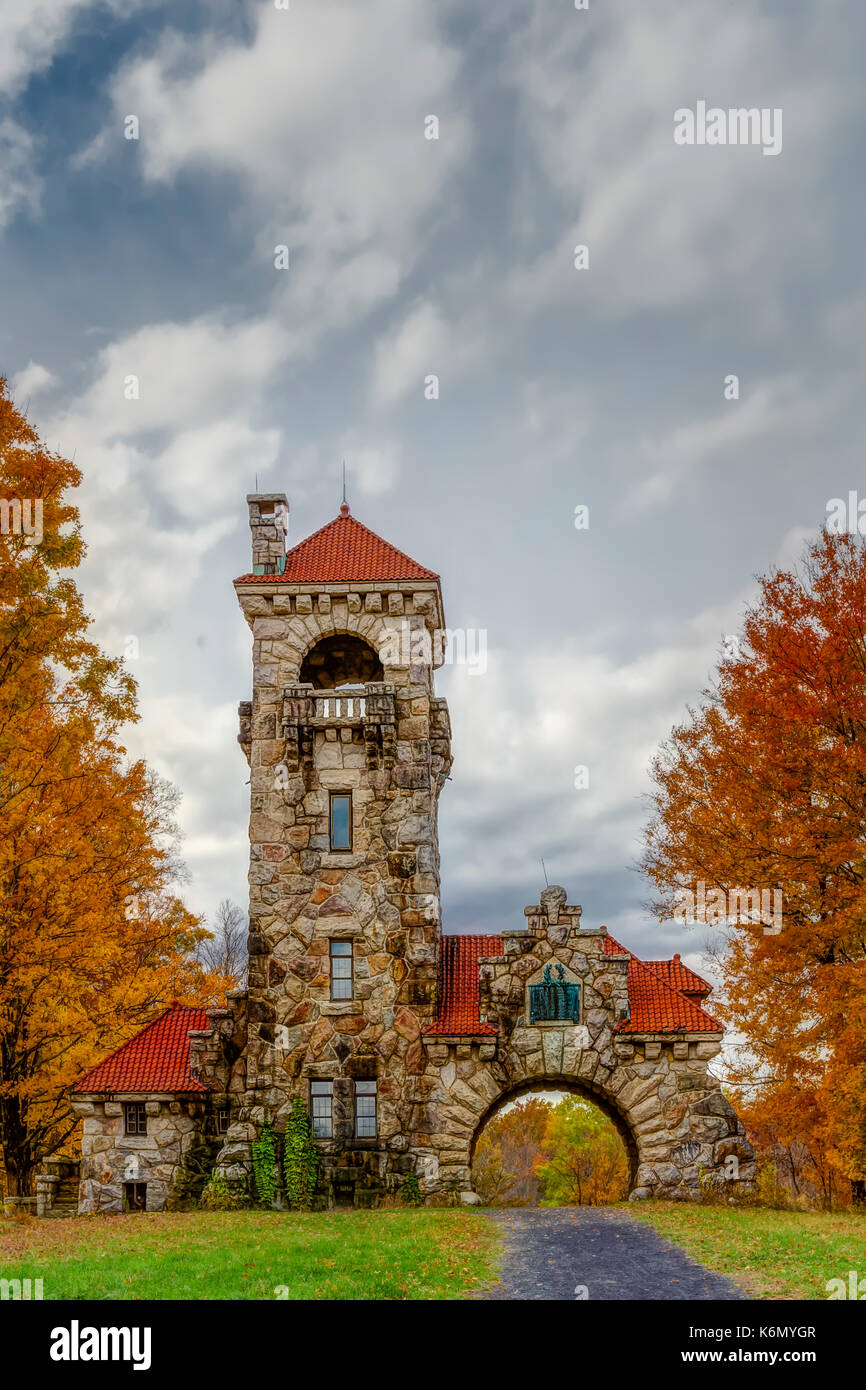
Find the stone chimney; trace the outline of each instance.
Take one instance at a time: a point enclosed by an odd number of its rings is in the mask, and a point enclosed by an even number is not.
[[[257,494],[247,495],[252,543],[252,573],[257,574],[282,574],[285,569],[289,507],[286,495],[282,493]]]

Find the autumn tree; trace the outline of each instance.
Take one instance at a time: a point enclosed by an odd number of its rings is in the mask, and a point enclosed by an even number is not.
[[[528,1206],[538,1204],[543,1186],[538,1174],[538,1163],[543,1151],[544,1139],[551,1107],[548,1102],[535,1095],[531,1095],[501,1110],[488,1123],[477,1140],[473,1169],[473,1179],[476,1190],[484,1201],[492,1205]]]
[[[628,1161],[622,1138],[610,1120],[593,1104],[574,1096],[566,1096],[549,1114],[543,1145],[543,1154],[538,1163],[538,1176],[544,1185],[544,1205],[599,1205],[623,1200],[628,1190]]]
[[[743,1035],[732,1079],[755,1098],[783,1144],[801,1140],[814,1154],[824,1154],[861,1196],[866,1172],[866,558],[860,537],[825,533],[807,548],[800,566],[762,578],[757,602],[746,613],[741,636],[721,661],[715,683],[666,741],[653,765],[654,788],[643,865],[659,893],[653,907],[660,918],[676,917],[699,884],[728,906],[715,917],[723,938],[719,958],[724,994],[713,1009]],[[755,893],[781,892],[782,921],[768,917]]]
[[[122,725],[136,718],[135,684],[119,659],[105,655],[89,635],[89,620],[69,571],[80,565],[84,550],[77,510],[68,498],[82,477],[71,462],[45,449],[0,382],[0,1143],[9,1194],[29,1194],[38,1161],[61,1147],[75,1128],[65,1093],[76,1076],[175,998],[192,1003],[216,997],[227,982],[207,972],[193,955],[204,931],[175,893],[179,872],[173,791],[139,762],[129,764],[118,738]]]

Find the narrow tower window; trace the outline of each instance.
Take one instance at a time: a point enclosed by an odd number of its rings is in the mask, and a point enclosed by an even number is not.
[[[350,793],[330,793],[330,847],[332,851],[350,851],[352,847],[352,799]]]
[[[330,941],[330,966],[331,1000],[351,1000],[353,996],[353,974],[352,943],[347,941]]]

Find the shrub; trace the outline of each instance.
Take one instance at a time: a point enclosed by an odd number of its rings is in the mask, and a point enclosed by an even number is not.
[[[215,1170],[202,1193],[198,1204],[203,1208],[215,1211],[237,1210],[249,1206],[249,1195],[242,1184],[229,1183],[223,1174]]]
[[[409,1173],[404,1179],[399,1190],[400,1199],[404,1204],[415,1207],[422,1205],[423,1199],[416,1173]]]

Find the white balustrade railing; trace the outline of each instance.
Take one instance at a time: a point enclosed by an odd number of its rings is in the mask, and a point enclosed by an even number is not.
[[[364,693],[348,691],[315,692],[315,717],[328,720],[360,720],[365,714],[366,701]]]

